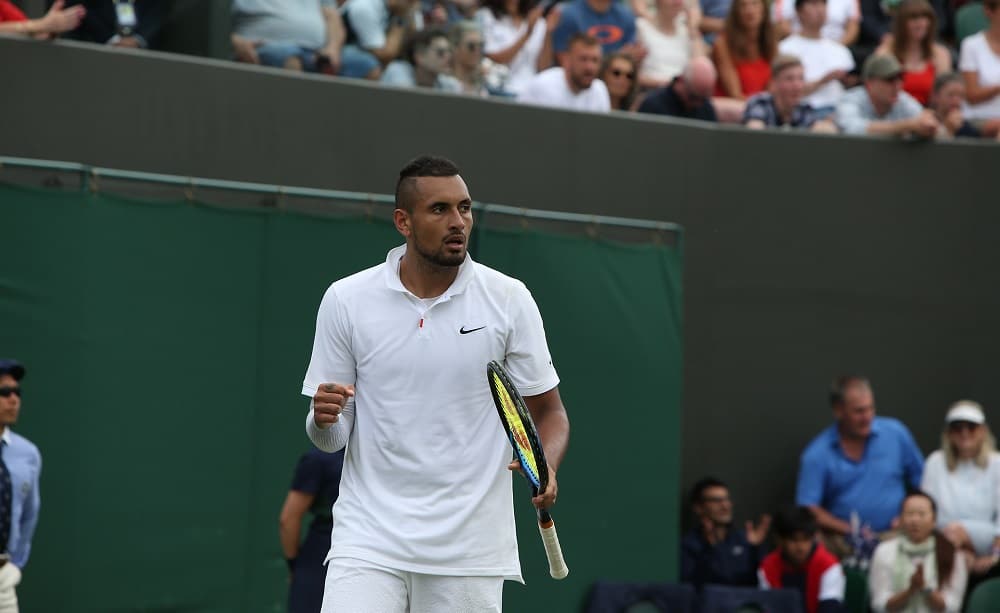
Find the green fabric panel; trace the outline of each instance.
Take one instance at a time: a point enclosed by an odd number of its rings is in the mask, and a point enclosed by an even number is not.
[[[298,455],[310,445],[302,432],[307,401],[299,394],[321,296],[333,280],[379,263],[387,250],[402,241],[388,220],[318,217],[275,210],[243,211],[183,202],[149,202],[99,195],[0,186],[0,213],[5,229],[0,279],[0,355],[20,357],[29,367],[19,431],[36,442],[43,452],[42,511],[33,554],[19,592],[24,612],[192,611],[207,612],[283,611],[287,584],[277,536],[277,517]],[[603,243],[592,239],[479,229],[478,259],[526,282],[539,303],[573,425],[571,452],[559,475],[562,492],[555,513],[572,575],[564,583],[549,580],[525,485],[519,483],[516,498],[522,563],[528,586],[508,584],[504,599],[510,611],[566,611],[578,608],[594,578],[669,579],[676,576],[679,403],[681,367],[681,255],[664,246]],[[605,442],[612,433],[624,441],[613,448]]]
[[[571,420],[571,448],[559,472],[560,498],[553,512],[571,575],[559,583],[550,579],[526,486],[514,491],[522,567],[527,586],[509,584],[505,592],[505,611],[575,611],[595,579],[654,581],[676,579],[679,520],[681,357],[681,256],[666,247],[600,243],[592,239],[536,233],[485,230],[479,234],[479,260],[525,281],[540,307],[553,359],[561,379],[560,391]]]

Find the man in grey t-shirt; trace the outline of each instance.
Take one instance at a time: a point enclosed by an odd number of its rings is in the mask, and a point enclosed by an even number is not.
[[[842,96],[836,107],[836,124],[846,134],[856,134],[914,136],[932,139],[938,130],[938,123],[932,112],[924,108],[911,96],[902,90],[902,69],[896,58],[890,55],[872,55],[864,63],[861,74],[864,84],[851,89]]]
[[[231,39],[236,59],[244,62],[308,72],[321,72],[359,78],[377,78],[381,68],[368,54],[358,54],[344,48],[345,28],[335,0],[232,0],[233,29]]]

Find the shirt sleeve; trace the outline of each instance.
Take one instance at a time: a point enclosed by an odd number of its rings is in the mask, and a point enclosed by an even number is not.
[[[979,68],[979,61],[975,50],[975,46],[977,35],[963,40],[960,48],[959,69],[962,72],[978,72]]]
[[[20,538],[18,542],[10,553],[12,562],[19,568],[23,568],[27,563],[31,552],[33,535],[37,525],[40,503],[40,475],[42,467],[42,461],[40,453],[35,448],[34,452],[37,468],[34,473],[31,491],[25,499],[20,520]]]
[[[318,493],[322,485],[323,473],[323,467],[319,457],[314,454],[308,453],[304,453],[300,458],[295,469],[290,489],[301,492],[314,495]]]
[[[873,613],[885,613],[888,600],[893,596],[891,575],[895,556],[896,539],[881,543],[875,550],[869,571],[869,585],[870,601]]]
[[[1000,536],[1000,454],[994,453],[990,460],[990,477],[993,490],[993,522],[995,529],[994,534],[994,538]]]
[[[933,452],[927,459],[925,464],[920,486],[920,490],[927,493],[936,501],[940,501],[941,499],[943,481],[941,477],[945,476],[938,469],[944,465],[940,462],[940,456],[939,452]]]
[[[508,333],[505,361],[507,369],[517,389],[525,396],[539,395],[552,389],[558,385],[559,381],[547,344],[541,316],[535,301],[523,283],[514,282],[511,289],[509,308],[511,326]]]
[[[380,49],[386,45],[386,36],[382,15],[376,3],[367,1],[352,1],[348,7],[345,16],[358,39],[359,45],[367,50]]]
[[[796,504],[800,506],[806,506],[821,505],[823,498],[823,488],[825,480],[825,470],[821,459],[818,454],[812,453],[808,450],[802,454],[796,490]]]
[[[967,584],[968,576],[968,571],[966,566],[965,557],[962,552],[956,552],[954,559],[954,564],[950,578],[947,585],[940,591],[946,604],[945,611],[960,611]]]
[[[741,123],[745,124],[752,120],[759,120],[767,125],[769,118],[764,100],[758,96],[754,96],[747,102]]]
[[[331,286],[324,295],[318,311],[312,355],[303,383],[302,394],[312,398],[321,383],[337,383],[343,385],[352,385],[356,383],[356,362],[353,356],[349,316],[346,308],[339,298],[335,286]]]
[[[835,121],[838,126],[844,133],[858,135],[865,134],[867,131],[869,120],[864,117],[858,104],[851,95],[844,95],[836,106]]]
[[[818,597],[818,601],[834,600],[832,601],[843,602],[846,588],[846,578],[841,564],[835,564],[825,571],[820,578],[820,584]]]
[[[914,488],[919,488],[921,483],[924,467],[923,455],[910,432],[904,425],[900,424],[903,447],[903,459],[904,473],[906,477],[906,483]],[[914,114],[919,114],[921,110],[920,104],[913,99],[913,103],[918,106]]]
[[[637,39],[637,35],[636,16],[622,3],[624,17],[623,22],[623,37],[622,44],[625,45],[635,43]]]
[[[760,589],[766,590],[771,589],[772,586],[769,583],[764,572],[763,568],[758,568],[757,571],[758,584]]]
[[[567,49],[570,38],[580,30],[576,17],[570,5],[563,5],[559,21],[552,35],[553,52],[562,52]]]

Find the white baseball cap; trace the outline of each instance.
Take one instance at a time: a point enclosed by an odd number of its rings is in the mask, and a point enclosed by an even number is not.
[[[981,406],[977,403],[970,401],[959,401],[952,406],[948,412],[945,419],[946,423],[959,422],[968,422],[976,424],[981,424],[985,423],[985,417]]]

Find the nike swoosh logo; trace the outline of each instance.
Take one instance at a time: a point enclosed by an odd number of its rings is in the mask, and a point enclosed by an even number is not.
[[[460,329],[460,334],[468,334],[485,328],[486,326],[484,325],[479,327],[466,330],[463,325]]]

